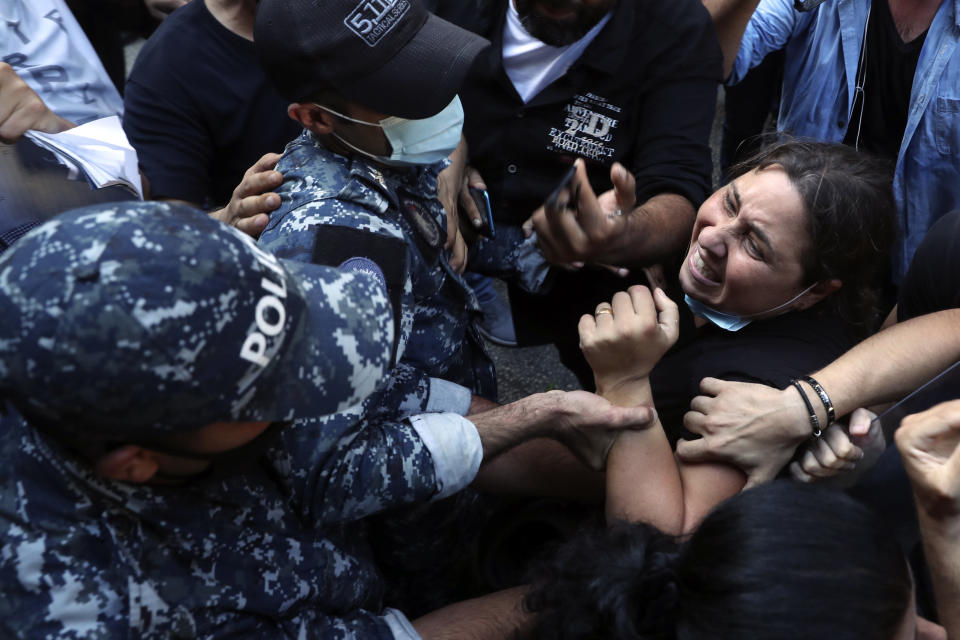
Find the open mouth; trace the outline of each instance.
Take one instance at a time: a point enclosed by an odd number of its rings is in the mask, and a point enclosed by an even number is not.
[[[691,254],[688,261],[691,273],[695,279],[704,284],[710,286],[718,286],[723,283],[719,280],[720,274],[718,273],[704,261],[700,253],[699,245],[696,250]]]

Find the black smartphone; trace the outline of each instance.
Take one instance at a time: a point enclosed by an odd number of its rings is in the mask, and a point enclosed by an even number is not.
[[[576,209],[576,203],[579,192],[578,188],[572,188],[576,174],[576,164],[570,166],[559,183],[546,199],[545,204],[545,208],[556,210],[561,208]],[[560,202],[560,197],[564,190],[569,191],[569,196],[565,205]]]
[[[479,234],[488,238],[493,238],[495,235],[495,230],[490,200],[488,190],[469,187],[469,193],[481,216],[481,224],[472,228]]]

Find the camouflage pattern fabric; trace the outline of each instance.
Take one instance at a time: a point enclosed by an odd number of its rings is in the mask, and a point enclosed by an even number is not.
[[[258,638],[394,638],[383,615],[403,619],[399,613],[381,610],[382,583],[372,563],[361,517],[390,503],[428,498],[436,491],[429,456],[412,430],[389,435],[336,416],[321,424],[298,422],[281,430],[281,437],[258,467],[241,476],[169,486],[130,485],[97,478],[88,464],[42,436],[13,414],[0,420],[0,534],[3,544],[0,553],[0,636],[7,638],[206,638],[230,636]]]
[[[283,200],[280,208],[271,214],[271,221],[259,239],[261,245],[282,258],[312,262],[324,260],[313,252],[319,238],[338,226],[401,239],[407,243],[408,282],[403,307],[402,331],[408,335],[399,373],[408,377],[400,384],[389,384],[380,394],[378,406],[426,409],[427,395],[426,377],[442,378],[465,386],[476,394],[496,398],[493,366],[473,325],[480,308],[469,286],[449,266],[447,253],[443,246],[446,236],[446,215],[436,195],[439,166],[407,168],[382,168],[360,157],[351,158],[330,152],[307,131],[288,146],[276,169],[284,174],[284,183],[277,191]],[[364,255],[364,247],[358,243],[357,254]]]
[[[272,421],[337,413],[360,403],[374,391],[389,367],[393,336],[392,315],[383,285],[369,274],[276,260],[241,233],[187,206],[141,202],[96,205],[68,212],[32,231],[0,258],[0,376],[0,388],[28,418],[50,422],[72,437],[127,438],[134,434],[141,441],[223,420]]]
[[[363,401],[390,358],[389,306],[376,278],[308,264],[291,265],[267,255],[240,234],[187,207],[149,202],[79,209],[41,226],[0,258],[0,294],[6,311],[0,322],[0,386],[6,398],[37,413],[45,427],[41,433],[11,408],[0,419],[0,590],[0,638],[207,638],[229,636],[264,638],[416,638],[402,613],[382,607],[383,585],[367,542],[365,517],[393,507],[433,500],[440,490],[432,455],[409,421],[369,424]],[[284,417],[306,417],[269,431],[265,453],[230,474],[214,460],[210,472],[176,484],[127,484],[101,478],[83,453],[88,440],[108,438],[126,442],[184,430],[207,412],[224,411],[216,419],[238,419],[254,405],[258,412],[279,410]],[[269,390],[264,400],[236,383],[250,378],[247,365],[229,360],[260,326],[255,318],[266,277],[274,294],[285,286],[286,313],[260,319],[271,334],[260,352],[271,361],[256,382]],[[290,405],[278,406],[274,398],[296,399],[281,387],[286,383],[319,396]],[[42,384],[54,384],[58,394],[32,399]],[[319,356],[331,375],[306,366]],[[190,419],[177,419],[180,402],[195,414]],[[106,425],[86,418],[91,412]]]

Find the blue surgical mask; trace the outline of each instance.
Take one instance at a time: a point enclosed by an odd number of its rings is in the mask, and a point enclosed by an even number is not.
[[[706,319],[723,330],[734,332],[738,331],[759,317],[774,314],[789,305],[814,288],[818,283],[814,283],[786,302],[764,311],[743,316],[720,311],[692,298],[685,293],[684,297],[685,301],[691,312],[695,315]]]
[[[395,117],[389,117],[374,123],[351,118],[325,106],[314,103],[316,106],[344,119],[355,123],[382,128],[387,139],[391,143],[392,151],[390,156],[376,155],[357,147],[335,133],[331,133],[336,139],[354,151],[381,163],[393,166],[420,166],[433,164],[447,158],[456,148],[460,141],[464,116],[460,98],[457,96],[440,112],[428,118],[413,120]]]

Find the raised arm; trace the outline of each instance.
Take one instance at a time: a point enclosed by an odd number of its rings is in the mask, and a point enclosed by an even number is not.
[[[936,598],[940,622],[946,629],[949,638],[960,638],[960,547],[957,543],[960,538],[960,400],[938,405],[927,411],[906,417],[894,437],[913,488],[922,538]]]
[[[666,532],[679,533],[690,530],[716,502],[737,492],[744,483],[741,474],[724,465],[678,465],[664,431],[658,421],[650,428],[642,431],[623,432],[618,436],[607,460],[606,509],[608,520],[645,521]],[[594,371],[598,392],[612,402],[625,406],[654,403],[648,377],[650,371],[677,338],[678,314],[676,305],[658,288],[652,296],[646,287],[639,286],[615,295],[610,305],[600,305],[594,317],[583,316],[579,328],[584,354]]]
[[[560,207],[541,206],[523,225],[525,233],[537,232],[539,245],[544,257],[551,263],[563,265],[588,262],[622,266],[635,266],[658,262],[687,241],[695,213],[692,203],[684,196],[673,193],[655,194],[641,204],[637,203],[635,178],[621,163],[615,163],[611,168],[612,189],[597,196],[590,186],[583,160],[578,158],[572,194],[568,194],[567,204]]]

